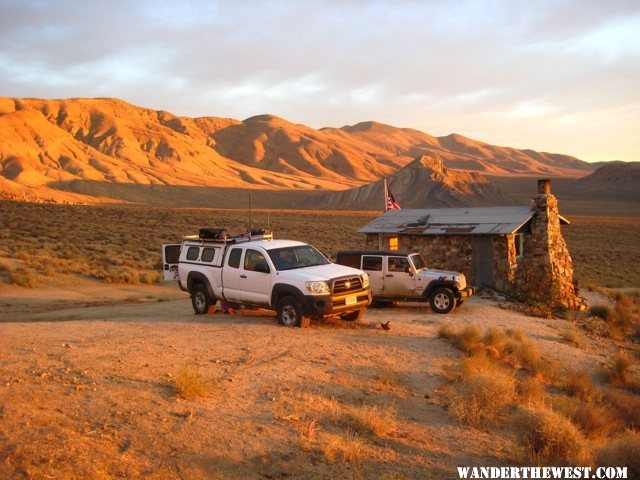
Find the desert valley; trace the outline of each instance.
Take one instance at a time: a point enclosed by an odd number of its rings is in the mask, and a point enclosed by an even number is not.
[[[640,478],[640,162],[589,163],[571,156],[496,146],[456,134],[436,137],[420,131],[368,121],[347,126],[316,129],[267,114],[241,120],[213,117],[190,118],[136,106],[119,99],[64,99],[0,98],[0,478],[298,479],[459,479],[456,466],[497,466],[558,465],[627,467],[630,478]],[[278,325],[273,312],[249,308],[226,314],[193,315],[188,294],[162,279],[161,244],[177,242],[202,227],[222,227],[239,232],[255,225],[273,230],[275,236],[309,242],[334,259],[338,250],[365,246],[359,229],[384,212],[384,178],[403,209],[530,205],[538,179],[551,179],[551,189],[570,224],[562,226],[579,292],[589,306],[583,311],[555,311],[485,288],[448,315],[436,315],[424,304],[402,303],[392,308],[369,308],[363,322],[315,321],[306,330]]]

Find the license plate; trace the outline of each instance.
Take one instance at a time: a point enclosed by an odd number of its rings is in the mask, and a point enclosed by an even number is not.
[[[347,296],[345,300],[345,305],[352,305],[357,303],[357,297],[354,295],[349,295],[351,296]]]

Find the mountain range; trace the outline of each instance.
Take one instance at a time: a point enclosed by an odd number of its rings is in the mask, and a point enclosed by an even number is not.
[[[161,191],[160,186],[207,188],[253,189],[275,191],[298,191],[331,192],[313,196],[315,205],[325,208],[335,205],[364,208],[370,204],[369,195],[378,195],[382,177],[387,177],[395,193],[408,206],[509,203],[509,197],[487,179],[485,175],[510,177],[541,176],[579,179],[590,174],[598,167],[570,156],[495,146],[456,134],[437,137],[413,129],[399,128],[370,121],[344,127],[315,129],[271,115],[260,115],[243,120],[215,117],[181,117],[167,112],[138,107],[117,99],[75,99],[53,100],[0,97],[0,195],[6,198],[63,201],[95,201],[96,197],[117,198],[109,193],[123,187],[146,186],[142,191]],[[589,189],[589,181],[584,179],[584,188]]]

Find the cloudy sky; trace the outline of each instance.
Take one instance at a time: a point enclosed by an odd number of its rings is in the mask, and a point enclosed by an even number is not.
[[[317,128],[374,120],[400,127],[415,128],[434,135],[461,134],[493,144],[570,154],[589,161],[614,160],[640,161],[640,0],[479,0],[471,1],[265,0],[139,1],[0,0],[0,96],[55,98],[80,97],[116,97],[137,105],[187,116],[220,116],[241,119],[266,112]]]

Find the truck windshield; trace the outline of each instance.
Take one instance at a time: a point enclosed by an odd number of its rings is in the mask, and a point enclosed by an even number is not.
[[[330,263],[320,252],[310,245],[299,245],[301,246],[279,248],[267,251],[277,271],[296,269],[300,268],[319,265],[324,265]]]
[[[426,262],[425,261],[421,254],[411,254],[410,258],[416,270],[420,270],[426,268],[427,268]]]

